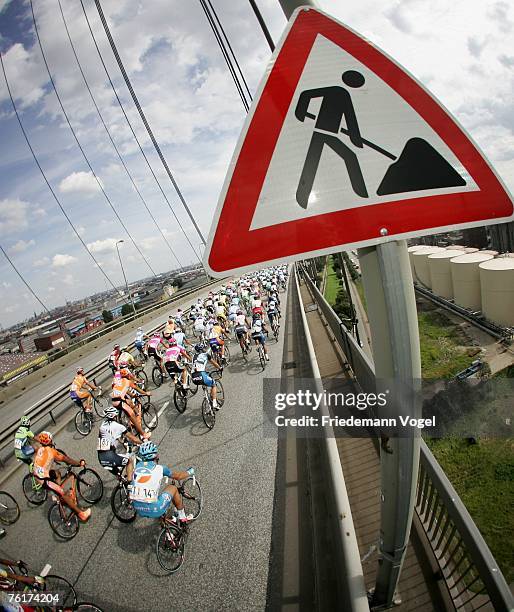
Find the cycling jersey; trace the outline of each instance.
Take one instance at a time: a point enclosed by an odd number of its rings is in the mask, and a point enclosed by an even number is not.
[[[263,324],[262,320],[258,319],[253,322],[251,331],[252,335],[255,334],[255,335],[264,333],[263,332]]]
[[[64,461],[65,456],[57,451],[56,449],[50,446],[42,446],[37,451],[34,458],[34,462],[33,473],[37,478],[41,479],[50,477],[50,471],[52,468],[54,461]]]
[[[15,434],[14,444],[15,454],[16,458],[20,459],[24,459],[33,454],[34,450],[29,441],[35,437],[33,432],[26,427],[20,426]]]
[[[169,347],[165,352],[164,357],[164,362],[175,362],[179,360],[182,356],[187,355],[186,351],[180,346],[177,345]]]
[[[174,337],[177,343],[177,345],[183,348],[185,343],[185,334],[182,332],[175,332]]]
[[[83,375],[79,375],[75,376],[72,383],[70,387],[70,392],[79,392],[84,385],[86,381],[86,377]]]
[[[133,475],[132,486],[130,492],[130,498],[133,503],[134,508],[138,510],[142,504],[152,504],[158,502],[159,495],[162,481],[164,477],[171,477],[172,473],[170,469],[166,466],[162,466],[152,461],[147,462],[138,462]]]
[[[135,338],[135,342],[136,344],[141,343],[143,343],[144,339],[145,336],[144,331],[137,331],[136,334]]]
[[[122,367],[132,365],[134,364],[134,358],[128,351],[124,351],[126,352],[121,353],[118,360],[118,367]]]
[[[154,336],[149,340],[148,345],[149,348],[158,349],[156,348],[160,345],[162,341],[160,336]]]
[[[234,304],[230,306],[229,311],[229,315],[236,315],[239,308],[237,304]]]
[[[132,384],[130,380],[123,378],[115,379],[113,383],[112,388],[111,396],[112,400],[123,400],[131,388]]]
[[[207,352],[203,352],[196,355],[194,359],[193,366],[194,371],[200,372],[205,371],[207,365],[210,359],[210,354]]]
[[[125,426],[112,420],[104,420],[100,426],[97,442],[97,451],[116,451],[117,446],[117,442],[119,439],[127,430]]]

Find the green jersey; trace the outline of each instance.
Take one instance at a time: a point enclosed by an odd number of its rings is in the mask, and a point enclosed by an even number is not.
[[[15,450],[15,456],[18,458],[23,458],[27,455],[23,452],[23,448],[30,445],[30,440],[35,437],[34,433],[24,426],[20,426],[15,434],[14,446]]]

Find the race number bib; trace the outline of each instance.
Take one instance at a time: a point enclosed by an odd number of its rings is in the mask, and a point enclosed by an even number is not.
[[[130,499],[133,501],[137,501],[147,503],[152,503],[158,501],[158,493],[156,489],[150,488],[142,487],[144,486],[133,485],[130,495]]]
[[[22,448],[22,442],[24,442],[20,439],[15,439],[14,444],[14,448],[18,450],[21,450]]]
[[[97,445],[97,451],[106,451],[110,450],[110,443],[109,439],[103,438],[98,438]]]

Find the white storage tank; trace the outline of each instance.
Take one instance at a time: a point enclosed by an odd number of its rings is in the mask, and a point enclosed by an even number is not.
[[[491,255],[496,256],[499,254],[498,251],[486,249],[480,251],[481,254],[489,254]]]
[[[479,250],[478,248],[472,247],[465,247],[464,250],[465,253],[471,253],[478,252]]]
[[[482,310],[479,265],[484,262],[491,260],[494,256],[477,252],[465,254],[454,258],[450,261],[455,304],[473,310]]]
[[[454,298],[453,285],[451,271],[450,260],[455,257],[462,256],[462,250],[452,249],[454,250],[444,249],[439,252],[428,255],[428,264],[432,290],[435,294],[450,300]]]
[[[485,317],[491,321],[500,325],[510,327],[514,327],[514,258],[509,257],[503,258],[504,257],[490,260],[479,265],[479,270],[481,286],[482,311]]]
[[[450,250],[459,250],[464,251],[466,247],[462,245],[452,245],[445,247],[445,249]]]
[[[431,280],[428,265],[428,256],[446,249],[440,247],[432,246],[428,246],[425,248],[411,253],[414,270],[413,271],[413,279],[426,287],[431,288]]]
[[[409,261],[410,261],[411,271],[414,278],[414,266],[412,258],[412,254],[417,251],[427,248],[427,245],[413,245],[408,247]]]

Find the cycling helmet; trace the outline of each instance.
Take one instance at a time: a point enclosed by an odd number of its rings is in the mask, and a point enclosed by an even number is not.
[[[169,340],[169,344],[170,346],[174,346],[177,345],[177,341],[175,337],[173,335]]]
[[[53,440],[52,434],[50,432],[44,431],[38,435],[38,440],[40,444],[44,446],[48,446],[52,444]]]
[[[205,351],[206,349],[206,348],[205,344],[201,343],[197,343],[194,348],[197,353],[201,353]]]
[[[244,312],[240,309],[238,309],[237,314],[238,315],[242,315],[243,313]]]
[[[24,415],[21,418],[20,422],[21,426],[25,427],[29,427],[30,425],[30,419],[28,416]]]
[[[130,370],[127,369],[127,368],[124,368],[120,369],[120,376],[124,378],[126,378],[130,376],[131,374]]]
[[[150,441],[146,441],[139,447],[138,454],[137,452],[139,458],[145,461],[154,459],[158,453],[158,449],[155,443]]]
[[[84,368],[80,367],[78,369],[77,367],[76,373],[79,374],[84,374]]]
[[[119,349],[120,349],[120,345],[119,344],[115,344],[113,347],[114,350]]]
[[[253,314],[253,320],[256,320],[261,319],[261,313],[257,312]]]
[[[106,419],[112,420],[116,418],[118,414],[118,409],[113,406],[108,406],[104,411],[104,415]]]
[[[138,327],[137,330],[138,331],[143,331],[143,328],[142,327]]]

